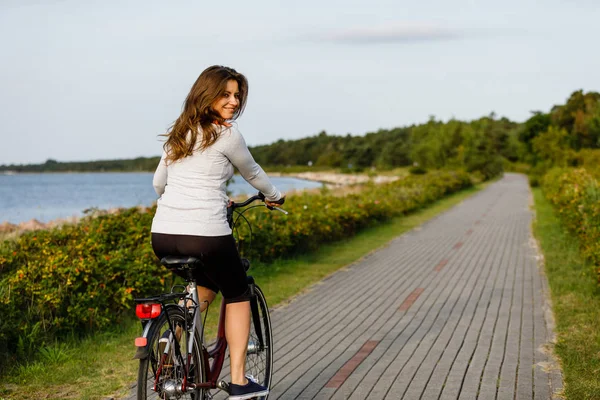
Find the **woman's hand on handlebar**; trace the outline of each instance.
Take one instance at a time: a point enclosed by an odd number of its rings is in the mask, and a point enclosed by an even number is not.
[[[276,201],[270,201],[266,200],[264,194],[258,191],[258,194],[249,198],[241,203],[236,203],[229,199],[227,211],[228,215],[228,220],[233,214],[234,209],[247,206],[254,201],[259,200],[263,201],[266,207],[270,210],[276,210],[281,212],[287,215],[288,212],[278,207],[285,203],[285,195]]]
[[[285,195],[280,198],[280,199],[276,201],[272,201],[266,200],[265,196],[262,192],[258,192],[257,196],[263,201],[268,208],[276,207],[285,203]]]
[[[285,195],[278,200],[273,202],[265,199],[264,201],[267,207],[276,207],[284,204],[285,200]]]

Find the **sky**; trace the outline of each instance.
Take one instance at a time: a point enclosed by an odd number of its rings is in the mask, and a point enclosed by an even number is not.
[[[42,163],[47,160],[80,161],[158,156],[161,151],[161,137],[180,113],[184,99],[200,73],[210,65],[227,65],[248,76],[250,90],[247,107],[237,125],[250,146],[315,135],[323,130],[332,135],[355,135],[425,122],[430,118],[472,120],[492,113],[521,123],[535,110],[548,111],[554,104],[563,104],[574,90],[600,91],[600,53],[596,47],[600,32],[600,8],[595,0],[515,0],[493,1],[457,0],[388,1],[378,0],[229,1],[151,0],[0,0],[0,164]]]

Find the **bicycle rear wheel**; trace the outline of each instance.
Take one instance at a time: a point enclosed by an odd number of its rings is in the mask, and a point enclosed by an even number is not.
[[[205,396],[205,390],[199,389],[182,393],[181,386],[185,373],[185,365],[175,357],[174,346],[178,344],[184,361],[187,357],[189,338],[192,333],[185,330],[185,315],[181,308],[174,306],[168,306],[168,315],[175,334],[171,334],[166,314],[164,313],[155,321],[151,331],[148,336],[149,344],[149,356],[140,360],[138,375],[137,394],[138,400],[157,399],[184,399],[203,400]],[[201,345],[199,336],[195,334],[194,346],[188,378],[188,383],[205,383],[205,368],[202,353],[199,349]],[[170,350],[165,355],[165,347],[168,343]],[[191,330],[191,322],[188,315],[188,326]]]
[[[272,376],[273,364],[273,342],[270,317],[268,308],[265,297],[261,289],[255,285],[255,295],[251,300],[251,321],[249,341],[245,367],[246,373],[251,375],[256,379],[258,383],[270,389]],[[263,396],[258,399],[266,400],[268,396]]]

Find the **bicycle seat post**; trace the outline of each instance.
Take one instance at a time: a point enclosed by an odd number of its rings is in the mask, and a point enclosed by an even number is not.
[[[203,331],[201,315],[201,306],[199,298],[197,289],[197,285],[195,279],[188,280],[187,290],[189,294],[188,296],[191,297],[190,305],[187,300],[184,306],[187,312],[195,316],[193,323],[193,327],[195,330],[198,325],[199,329],[199,333],[203,336]],[[204,337],[202,337],[202,341],[204,341]]]

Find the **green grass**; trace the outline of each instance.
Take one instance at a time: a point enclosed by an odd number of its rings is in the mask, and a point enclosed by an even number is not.
[[[82,341],[72,342],[47,351],[47,355],[40,355],[40,361],[16,368],[3,378],[4,388],[0,385],[0,398],[23,399],[37,398],[54,399],[102,399],[107,397],[124,398],[130,394],[130,387],[136,380],[138,360],[131,360],[135,352],[133,341],[141,332],[139,321],[130,321],[112,332],[96,334]],[[485,186],[479,185],[443,199],[426,208],[408,216],[395,218],[384,224],[364,230],[352,238],[335,244],[325,245],[316,252],[292,259],[281,260],[267,265],[263,264],[253,265],[250,271],[264,292],[271,307],[282,304],[315,283],[339,269],[358,260],[376,249],[386,245],[390,240],[415,227],[457,204]],[[216,330],[220,298],[217,298],[211,307],[207,322],[207,337],[213,337]]]
[[[132,358],[135,351],[132,340],[140,333],[139,322],[130,321],[112,332],[101,332],[84,339],[46,347],[41,350],[36,362],[21,366],[16,366],[10,373],[3,377],[4,386],[0,385],[0,399],[91,399],[106,398],[101,394],[111,394],[132,383],[135,378],[135,368],[137,364]]]
[[[551,290],[551,295],[556,323],[557,341],[555,352],[560,357],[563,370],[565,386],[564,392],[567,399],[600,399],[600,288],[597,283],[595,267],[580,257],[578,241],[566,232],[553,212],[552,206],[544,197],[540,189],[533,189],[536,211],[536,221],[534,225],[534,232],[540,243],[545,260],[545,268]]]

